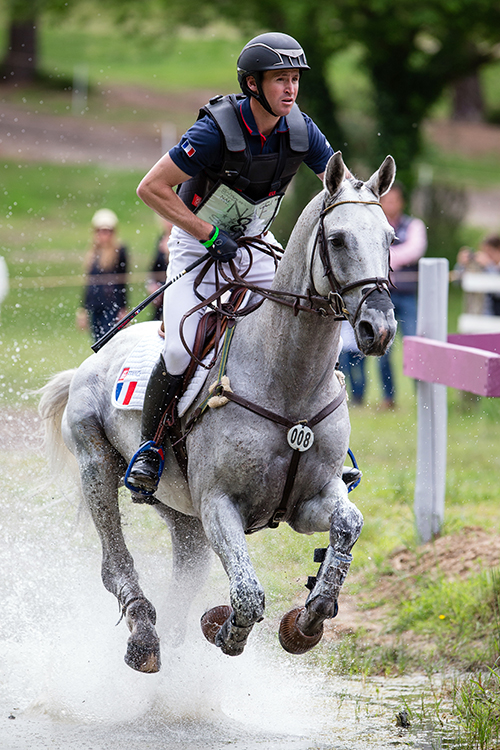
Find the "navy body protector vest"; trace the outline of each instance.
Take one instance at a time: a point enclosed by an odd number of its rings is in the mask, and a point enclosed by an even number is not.
[[[224,151],[222,166],[219,173],[207,168],[194,177],[179,186],[178,195],[191,210],[196,212],[205,200],[222,184],[239,193],[252,202],[256,203],[270,196],[283,194],[308,152],[309,144],[307,126],[296,103],[286,118],[288,131],[279,134],[279,151],[275,153],[256,155],[252,155],[244,134],[246,127],[241,117],[239,106],[245,95],[233,95],[215,97],[199,111],[198,120],[208,114],[215,122],[223,137]]]

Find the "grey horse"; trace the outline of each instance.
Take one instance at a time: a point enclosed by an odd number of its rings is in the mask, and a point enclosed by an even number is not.
[[[335,372],[341,325],[339,311],[352,323],[360,350],[367,355],[382,355],[395,338],[396,324],[388,290],[389,250],[394,234],[378,201],[394,181],[395,165],[390,155],[366,183],[347,177],[340,151],[329,160],[324,179],[324,190],[307,205],[294,228],[274,280],[271,295],[254,313],[237,321],[225,371],[232,395],[251,407],[231,400],[220,408],[208,410],[187,435],[188,470],[186,479],[168,445],[155,508],[171,530],[174,567],[170,592],[179,638],[190,602],[207,577],[212,549],[218,555],[229,579],[230,605],[216,607],[202,617],[203,634],[226,654],[240,655],[254,625],[263,619],[266,597],[249,558],[245,534],[285,520],[297,533],[329,532],[329,546],[318,554],[319,569],[304,607],[292,610],[281,620],[280,641],[290,653],[303,653],[320,641],[325,619],[336,616],[338,597],[352,558],[351,551],[361,532],[363,516],[349,498],[341,475],[349,444],[350,427],[344,387]],[[39,410],[46,428],[47,446],[77,457],[83,494],[102,543],[102,579],[105,587],[116,596],[130,632],[125,662],[137,671],[156,672],[161,667],[155,608],[144,594],[121,528],[118,495],[125,469],[139,443],[140,412],[115,409],[110,395],[126,356],[141,339],[143,323],[123,331],[77,369],[57,374],[43,389]],[[187,420],[218,376],[212,369],[197,402],[186,415]],[[283,506],[285,484],[289,489]]]

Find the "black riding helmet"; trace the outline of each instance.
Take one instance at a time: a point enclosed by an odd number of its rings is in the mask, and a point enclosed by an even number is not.
[[[238,81],[244,94],[254,97],[269,112],[275,116],[262,90],[262,75],[265,70],[296,69],[301,70],[310,70],[303,50],[297,41],[292,37],[286,34],[274,32],[259,35],[247,43],[240,54],[237,64]],[[258,93],[251,91],[245,81],[250,74],[254,77],[257,85]]]

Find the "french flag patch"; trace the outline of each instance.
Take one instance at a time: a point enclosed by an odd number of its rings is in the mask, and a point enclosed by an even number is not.
[[[126,367],[122,371],[116,383],[115,394],[115,400],[118,405],[127,406],[130,402],[139,381],[128,379],[130,368]]]
[[[196,150],[190,143],[186,138],[181,144],[181,148],[184,150],[188,157],[192,157],[196,152]]]

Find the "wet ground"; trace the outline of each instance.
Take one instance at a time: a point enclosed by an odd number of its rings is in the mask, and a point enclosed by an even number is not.
[[[205,608],[224,601],[225,578],[216,572],[208,590],[196,601],[186,643],[178,649],[170,648],[163,628],[170,603],[163,601],[169,578],[168,536],[150,508],[130,506],[124,496],[123,521],[145,591],[157,605],[163,664],[160,674],[145,675],[134,672],[122,661],[128,634],[124,621],[115,626],[119,616],[116,602],[100,582],[100,551],[95,531],[69,491],[65,497],[48,485],[36,435],[37,422],[31,412],[19,423],[15,413],[6,412],[0,455],[0,486],[3,507],[0,522],[0,747],[4,750],[122,750],[126,747],[162,750],[187,750],[233,748],[237,750],[375,750],[403,747],[427,749],[453,746],[439,730],[429,732],[419,721],[407,730],[396,725],[396,714],[408,703],[418,708],[421,694],[429,689],[428,679],[420,675],[395,679],[347,679],[329,667],[331,645],[321,643],[316,654],[294,657],[285,653],[263,623],[255,629],[244,655],[236,658],[226,657],[202,638],[198,622]]]

